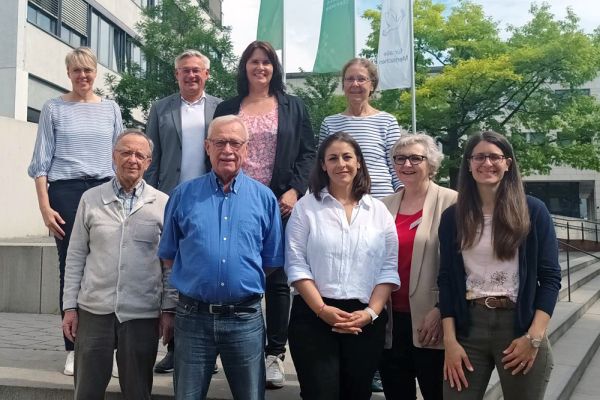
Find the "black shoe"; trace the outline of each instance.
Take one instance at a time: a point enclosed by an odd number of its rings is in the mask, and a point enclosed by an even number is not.
[[[376,371],[374,376],[372,382],[371,386],[372,392],[383,392],[383,388],[381,378],[379,372],[380,371]]]
[[[169,351],[162,360],[155,365],[154,370],[155,373],[168,373],[173,372],[174,368],[174,352],[170,351]]]
[[[214,365],[213,374],[217,374],[219,372],[219,368],[217,364]]]

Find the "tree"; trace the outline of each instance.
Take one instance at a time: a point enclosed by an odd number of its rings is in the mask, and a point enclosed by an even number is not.
[[[132,110],[139,108],[146,115],[153,101],[179,91],[177,83],[174,77],[174,58],[186,49],[197,49],[211,60],[210,70],[211,76],[206,85],[206,91],[213,95],[224,98],[231,97],[235,92],[235,75],[233,71],[236,63],[228,29],[217,25],[203,16],[199,7],[188,0],[163,0],[157,5],[143,9],[143,18],[136,26],[140,36],[135,40],[144,55],[146,63],[145,69],[134,63],[130,64],[119,80],[115,75],[107,74],[105,79],[111,95],[121,107],[123,118],[126,123],[133,123]]]
[[[595,144],[599,138],[600,106],[596,100],[577,88],[595,78],[600,70],[600,29],[589,35],[580,30],[578,17],[569,8],[563,21],[552,15],[548,4],[530,6],[531,20],[521,27],[508,27],[508,38],[502,38],[497,24],[484,14],[482,7],[467,1],[462,1],[446,15],[443,4],[432,4],[432,0],[415,0],[415,58],[417,74],[417,127],[439,139],[447,156],[443,171],[449,175],[451,186],[455,187],[458,168],[462,154],[462,146],[468,134],[485,129],[492,129],[506,135],[514,146],[523,173],[547,173],[553,165],[563,165],[600,170],[600,152]],[[366,16],[374,29],[367,43],[368,54],[375,55],[378,44],[378,28],[380,13],[371,9]],[[404,125],[410,124],[410,93],[402,90],[395,114]],[[440,72],[435,74],[428,73],[431,66],[440,66]]]
[[[325,73],[321,74],[311,73],[306,76],[304,87],[297,87],[291,84],[291,88],[295,94],[302,98],[308,109],[314,134],[318,137],[319,132],[322,121],[327,116],[341,112],[345,109],[346,105],[344,96],[336,95],[334,93],[338,86],[340,77],[334,73]]]

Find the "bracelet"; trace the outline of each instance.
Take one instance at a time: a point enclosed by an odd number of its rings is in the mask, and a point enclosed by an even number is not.
[[[324,302],[320,307],[317,313],[316,314],[317,318],[320,318],[320,315],[326,305]]]

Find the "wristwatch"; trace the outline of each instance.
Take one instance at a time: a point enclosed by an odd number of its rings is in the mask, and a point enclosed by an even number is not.
[[[374,310],[369,307],[367,307],[364,309],[371,317],[371,323],[375,323],[373,322],[378,318],[378,314],[376,314]]]
[[[534,348],[539,348],[541,345],[543,337],[538,339],[533,337],[527,332],[525,335],[526,338],[530,341],[530,345]]]

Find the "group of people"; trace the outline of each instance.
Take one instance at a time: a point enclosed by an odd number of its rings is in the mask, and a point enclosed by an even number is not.
[[[153,372],[173,372],[176,399],[205,399],[219,356],[234,399],[264,399],[265,387],[278,388],[285,384],[284,358],[288,341],[303,399],[370,399],[373,375],[380,371],[386,399],[416,398],[416,381],[424,399],[482,399],[493,368],[498,370],[505,398],[542,400],[553,364],[546,331],[561,286],[556,238],[548,211],[540,201],[525,194],[513,150],[506,138],[494,132],[479,132],[468,139],[460,167],[458,193],[433,183],[444,156],[432,138],[424,134],[402,135],[394,116],[376,109],[369,103],[378,83],[376,67],[369,60],[354,58],[343,67],[342,84],[348,107],[341,113],[324,118],[317,147],[306,107],[300,99],[285,92],[282,67],[271,44],[255,40],[243,51],[238,68],[237,96],[224,102],[204,92],[210,73],[210,59],[195,50],[187,50],[174,60],[179,92],[155,102],[150,110],[146,131],[123,128],[117,104],[92,93],[97,61],[89,48],[74,49],[65,60],[73,91],[45,103],[29,173],[35,179],[40,211],[58,246],[61,286],[60,298],[67,357],[65,374],[74,374],[75,399],[102,399],[112,373],[118,377],[125,399],[151,399]],[[155,365],[158,338],[169,344],[166,357]]]

